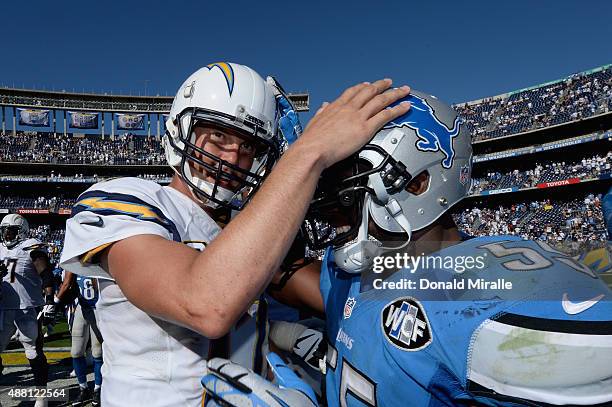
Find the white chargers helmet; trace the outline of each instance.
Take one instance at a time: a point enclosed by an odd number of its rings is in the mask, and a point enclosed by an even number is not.
[[[26,240],[29,235],[29,224],[25,218],[18,214],[7,214],[2,220],[0,224],[0,239],[5,246],[10,249],[22,241]]]
[[[375,257],[389,251],[404,248],[410,241],[412,232],[420,230],[432,224],[467,194],[471,185],[471,169],[472,153],[470,132],[450,106],[429,95],[414,91],[410,95],[396,103],[406,100],[412,104],[407,113],[388,123],[359,152],[325,171],[320,181],[303,227],[303,234],[310,249],[317,251],[330,245],[334,246],[334,258],[336,265],[347,272],[356,273],[370,270]],[[381,231],[391,233],[401,233],[401,246],[386,247],[370,233],[371,222]],[[414,179],[428,179],[427,187],[417,195],[409,191],[410,182]],[[350,224],[336,227],[331,219],[339,214]]]
[[[277,107],[272,87],[262,77],[249,67],[233,63],[220,62],[207,65],[193,73],[180,87],[174,99],[166,126],[166,130],[163,141],[167,162],[187,184],[196,198],[205,205],[215,209],[221,207],[239,211],[247,203],[279,157],[280,142],[277,133]],[[195,145],[195,134],[193,130],[196,124],[229,129],[257,145],[257,156],[250,169],[244,169],[226,161]],[[239,186],[230,190],[219,185],[222,180],[226,182],[232,182]],[[206,174],[199,174],[194,171],[193,165],[203,168]]]

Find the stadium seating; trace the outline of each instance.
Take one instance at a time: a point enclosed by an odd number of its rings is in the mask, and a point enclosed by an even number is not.
[[[499,235],[506,234],[519,236],[525,239],[545,241],[567,252],[576,254],[583,249],[583,244],[598,242],[604,243],[607,239],[601,208],[601,195],[589,194],[579,198],[562,201],[545,200],[541,201],[523,202],[506,205],[501,205],[493,208],[477,206],[463,210],[453,216],[459,228],[467,234],[473,236]]]
[[[605,154],[597,154],[592,156],[580,158],[568,163],[564,162],[549,161],[542,163],[538,163],[531,169],[524,171],[512,170],[505,173],[495,172],[488,172],[485,177],[477,178],[473,180],[472,194],[477,194],[485,190],[491,190],[509,188],[515,187],[520,189],[534,187],[540,183],[550,182],[573,178],[586,179],[595,178],[601,175],[612,173],[612,151]]]
[[[454,106],[465,119],[472,132],[474,141],[478,141],[516,134],[540,128],[586,118],[612,110],[612,68],[608,68],[594,72],[573,75],[561,81],[472,103],[458,105]]]
[[[0,136],[0,161],[9,162],[18,162],[64,164],[119,165],[162,165],[166,163],[160,141],[152,137],[128,135],[116,137],[112,141],[109,136],[105,139],[96,135],[89,135],[82,137],[61,134],[29,132],[19,132],[15,137],[10,133]]]

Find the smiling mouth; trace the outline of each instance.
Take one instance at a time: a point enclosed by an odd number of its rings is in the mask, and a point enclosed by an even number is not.
[[[343,225],[345,226],[340,226],[335,228],[336,234],[339,235],[346,232],[350,231],[351,227],[348,225]]]

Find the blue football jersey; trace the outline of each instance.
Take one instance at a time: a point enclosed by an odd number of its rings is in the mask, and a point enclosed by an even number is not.
[[[83,276],[77,274],[76,279],[79,290],[78,299],[82,307],[90,307],[95,308],[98,298],[98,292],[97,279]]]
[[[541,242],[524,241],[510,235],[470,239],[424,257],[443,259],[425,269],[403,268],[382,280],[368,282],[364,276],[347,274],[335,266],[331,249],[326,252],[321,271],[321,291],[325,302],[330,349],[327,355],[326,394],[328,406],[440,406],[473,405],[506,406],[556,404],[606,404],[612,400],[612,293],[592,270]],[[469,269],[456,267],[468,257],[475,258]]]

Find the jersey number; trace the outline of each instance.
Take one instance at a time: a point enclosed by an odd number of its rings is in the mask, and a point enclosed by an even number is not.
[[[503,244],[511,241],[503,241],[483,245],[479,247],[489,250],[495,257],[499,258],[517,254],[524,258],[512,260],[501,263],[505,268],[514,271],[527,271],[543,269],[552,266],[553,262],[534,249],[527,247],[505,247]],[[544,242],[538,241],[537,245],[547,253],[551,254],[551,258],[591,277],[596,278],[595,274],[591,269],[565,254],[554,249]]]
[[[81,296],[86,300],[93,300],[95,297],[95,290],[93,284],[93,280],[91,279],[85,278],[87,279],[83,279],[82,285],[83,286],[78,288],[80,288]]]
[[[343,358],[342,366],[340,390],[340,403],[341,407],[348,407],[348,395],[350,394],[365,404],[374,407],[376,406],[376,388],[375,383],[371,382],[368,378],[356,369]]]
[[[356,398],[368,406],[376,407],[376,384],[349,363],[343,356],[341,370],[341,380],[339,392],[339,403],[341,407],[348,407],[348,394]],[[328,358],[327,362],[331,369],[335,371],[337,363],[337,351],[332,344],[328,343],[329,347],[328,352]]]
[[[13,259],[9,258],[5,260],[5,263],[7,268],[7,272],[9,276],[9,282],[14,284],[15,280],[17,262],[17,259],[11,258]]]

